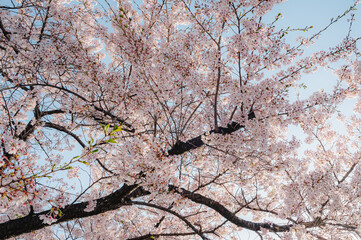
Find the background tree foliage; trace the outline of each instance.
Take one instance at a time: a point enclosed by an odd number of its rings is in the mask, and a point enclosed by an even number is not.
[[[43,239],[233,239],[244,229],[255,232],[260,238],[301,239],[359,239],[361,208],[360,122],[360,87],[361,65],[357,46],[358,36],[353,36],[352,25],[356,2],[322,28],[312,30],[312,34],[303,35],[313,27],[278,29],[281,14],[273,16],[271,21],[264,20],[267,12],[284,0],[197,1],[189,0],[102,1],[88,0],[71,1],[61,0],[8,0],[0,2],[0,114],[1,148],[0,171],[0,238]],[[319,69],[332,69],[338,81],[330,81],[331,91],[315,91],[306,99],[295,100],[294,89],[300,87],[302,77]],[[308,54],[303,51],[336,22],[350,19],[348,33],[338,45]],[[307,136],[306,141],[315,145],[303,154],[297,153],[303,138],[291,137],[286,133],[291,125],[300,127]],[[339,106],[354,96],[354,115],[345,115]],[[345,127],[345,131],[337,131],[332,128],[336,115]],[[301,34],[297,41],[287,41],[289,32]]]

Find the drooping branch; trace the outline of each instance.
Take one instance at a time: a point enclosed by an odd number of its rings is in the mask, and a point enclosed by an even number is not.
[[[194,193],[184,189],[176,187],[177,186],[169,185],[169,191],[175,192],[192,201],[209,207],[217,212],[229,221],[238,226],[244,228],[254,231],[259,231],[263,228],[275,232],[285,232],[289,231],[293,224],[285,225],[279,225],[271,223],[257,223],[245,220],[238,217],[218,202],[204,196],[200,194]]]
[[[54,224],[96,215],[113,210],[117,209],[123,206],[130,204],[130,200],[138,197],[143,196],[150,194],[150,193],[137,185],[128,185],[124,184],[121,188],[114,192],[104,197],[95,200],[96,202],[96,207],[91,211],[85,211],[89,203],[90,202],[82,202],[70,205],[64,207],[59,209],[62,213],[61,217],[58,217],[56,222]],[[4,223],[0,224],[0,239],[4,239],[17,236],[47,227],[49,225],[44,223],[40,218],[41,215],[45,215],[50,214],[51,210],[47,210],[41,212],[30,215],[20,218],[8,221]]]
[[[193,149],[199,148],[205,144],[202,140],[202,134],[185,142],[181,141],[177,141],[175,145],[169,150],[168,151],[168,155],[180,155],[184,153]],[[212,130],[209,132],[210,134],[215,133],[224,135],[233,133],[234,132],[240,129],[245,127],[245,126],[241,124],[236,122],[232,122],[232,123],[227,125],[227,127],[219,127],[216,129]],[[248,115],[248,120],[254,119],[255,118],[255,114],[253,110],[252,109]]]

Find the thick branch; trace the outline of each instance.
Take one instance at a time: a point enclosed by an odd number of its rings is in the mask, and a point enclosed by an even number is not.
[[[131,199],[142,196],[148,195],[150,193],[137,185],[131,185],[129,186],[124,184],[120,189],[109,195],[102,198],[96,199],[96,206],[93,210],[88,212],[84,211],[89,203],[90,202],[82,202],[70,205],[65,206],[64,208],[60,208],[62,216],[58,218],[54,224],[96,215],[109,211],[114,210],[126,205],[129,205]],[[50,209],[42,212],[30,215],[20,218],[16,219],[0,224],[0,239],[4,239],[21,235],[22,234],[31,232],[49,226],[48,224],[44,224],[42,220],[39,217],[50,213]]]
[[[41,119],[42,115],[40,110],[38,104],[37,104],[34,109],[35,124],[33,121],[29,121],[27,125],[23,131],[19,134],[18,138],[24,141],[26,141],[29,136],[34,133],[34,132],[36,128],[39,124],[39,120]]]
[[[41,112],[38,105],[35,106],[34,111],[35,122],[33,124],[33,121],[30,121],[25,128],[18,136],[18,138],[24,141],[26,141],[29,136],[34,133],[35,129],[36,129],[40,122],[40,119],[44,116],[55,114],[58,114],[66,112],[64,111],[59,109],[47,111]]]
[[[205,205],[211,208],[217,212],[229,221],[238,226],[244,228],[254,231],[259,231],[263,228],[275,232],[285,232],[290,230],[293,225],[280,225],[269,223],[257,223],[245,220],[238,217],[218,202],[206,197],[196,193],[193,193],[187,190],[178,188],[178,187],[170,185],[169,190],[177,193],[188,199],[192,200],[194,202]]]
[[[187,141],[188,142],[177,141],[176,143],[168,152],[169,155],[179,155],[184,153],[193,149],[199,148],[205,144],[201,139],[202,135],[200,135],[196,137]],[[227,125],[227,127],[219,127],[216,129],[212,130],[209,132],[210,134],[214,133],[226,135],[224,134],[230,134],[240,129],[245,127],[246,126],[239,124],[241,123],[233,122],[232,123]],[[255,118],[255,114],[252,110],[248,115],[248,120],[250,120]]]

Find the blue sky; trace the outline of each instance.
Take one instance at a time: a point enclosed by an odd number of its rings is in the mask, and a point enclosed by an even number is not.
[[[291,39],[301,34],[306,36],[310,36],[326,26],[330,23],[331,18],[335,18],[347,10],[354,2],[353,0],[290,0],[286,2],[278,5],[267,15],[271,16],[282,12],[283,18],[278,23],[279,28],[286,28],[289,26],[292,28],[302,28],[306,26],[313,26],[313,28],[306,33],[295,32],[289,34]],[[347,35],[349,28],[349,22],[346,22],[350,15],[347,15],[324,32],[317,41],[315,45],[311,45],[305,52],[305,55],[321,49],[326,49],[335,46]],[[329,83],[330,80],[335,79],[331,71],[320,70],[315,73],[305,75],[302,80],[308,88],[303,91],[299,90],[300,98],[305,97],[314,91],[323,88],[326,90],[333,85]],[[356,20],[353,23],[353,29],[351,36],[355,37],[361,35],[361,21],[356,18],[361,17],[360,10],[354,11]]]

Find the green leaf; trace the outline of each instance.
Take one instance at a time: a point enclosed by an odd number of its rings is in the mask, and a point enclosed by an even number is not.
[[[106,140],[106,142],[113,143],[118,143],[113,139],[110,139]]]
[[[91,151],[91,153],[95,153],[99,151],[99,149],[94,149],[96,150]]]
[[[88,165],[90,164],[86,161],[84,160],[80,162],[84,164],[86,165]]]
[[[122,130],[121,126],[116,125],[112,128],[114,129],[110,132],[113,133],[117,132],[122,131]]]

